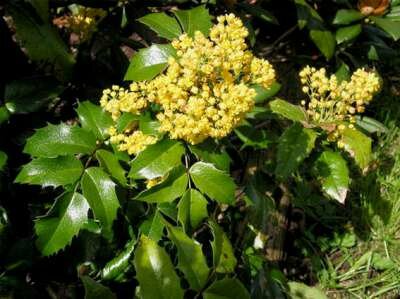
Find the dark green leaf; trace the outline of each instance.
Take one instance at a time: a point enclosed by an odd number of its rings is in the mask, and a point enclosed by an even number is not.
[[[83,226],[87,220],[87,216],[89,207],[84,197],[78,193],[65,193],[57,199],[54,205],[46,216],[38,219],[35,222],[35,231],[37,236],[36,245],[44,256],[52,255],[69,244]]]
[[[159,247],[156,242],[145,236],[142,236],[138,247],[135,253],[134,263],[136,271],[136,277],[139,283],[140,289],[140,293],[143,299],[178,299],[183,298],[183,291],[180,285],[180,280],[175,271],[172,263],[169,257],[163,248]]]
[[[354,25],[343,27],[341,28],[336,31],[336,40],[338,44],[340,44],[344,42],[350,41],[354,39],[361,33],[362,29],[361,25],[360,24],[356,24]]]
[[[306,1],[307,0],[295,0],[297,11],[299,28],[302,29],[307,25],[310,23],[321,22],[322,24],[323,20],[315,9],[309,5]]]
[[[278,20],[276,18],[273,14],[259,6],[253,4],[239,3],[238,6],[242,8],[249,13],[254,16],[260,19],[261,20],[277,25],[279,24]]]
[[[234,278],[224,278],[224,279],[216,281],[204,291],[203,296],[204,299],[250,299],[250,295],[246,289],[240,281]]]
[[[226,172],[219,170],[209,163],[197,162],[190,168],[189,172],[192,179],[197,188],[212,199],[225,204],[234,204],[235,200],[235,190],[236,186],[232,178]]]
[[[217,273],[233,273],[237,264],[237,260],[235,256],[234,257],[234,252],[231,244],[227,236],[219,225],[213,221],[210,221],[209,224],[211,228],[213,236],[213,240],[211,243],[213,254],[213,265]]]
[[[211,18],[207,9],[203,6],[199,6],[189,10],[179,10],[174,12],[181,25],[183,29],[189,36],[194,37],[194,33],[199,30],[204,36],[208,36],[210,29],[212,25]]]
[[[82,276],[81,279],[83,283],[85,290],[85,299],[117,299],[116,295],[108,288],[97,282],[88,276]]]
[[[353,157],[356,163],[362,170],[366,169],[372,158],[371,149],[371,139],[359,131],[354,129],[347,128],[341,132],[342,137],[341,141],[344,145],[344,149],[349,153],[351,157]]]
[[[182,225],[187,232],[190,228],[195,229],[200,224],[202,220],[208,216],[207,207],[208,202],[201,193],[194,189],[188,189],[184,195],[179,202],[178,207],[178,220]]]
[[[83,128],[95,134],[98,139],[103,140],[108,136],[107,132],[108,128],[112,126],[113,122],[111,116],[107,113],[102,110],[100,106],[95,105],[88,101],[79,103],[77,110],[78,115],[81,124]]]
[[[117,216],[117,211],[120,205],[115,191],[115,184],[101,168],[97,167],[92,167],[85,170],[84,174],[81,181],[81,185],[83,193],[93,211],[95,218],[100,221],[104,235],[108,238],[111,238],[112,234],[112,225]]]
[[[278,99],[271,101],[269,104],[270,109],[275,113],[280,115],[288,119],[295,121],[304,122],[302,121],[307,121],[307,116],[305,112],[300,106],[294,105],[284,100]]]
[[[201,245],[196,241],[190,238],[185,234],[183,230],[177,227],[167,224],[168,236],[170,240],[174,243],[177,248],[178,256],[178,268],[182,271],[190,286],[192,290],[200,291],[204,286],[206,284],[209,272],[205,257],[203,254]]]
[[[106,264],[102,270],[102,278],[105,280],[116,280],[129,268],[130,264],[130,260],[134,250],[136,243],[136,239],[134,238],[127,243],[124,250],[114,258]]]
[[[21,114],[34,112],[57,97],[64,89],[53,77],[47,76],[40,77],[36,77],[17,80],[6,85],[4,97],[6,103],[5,104],[10,113]]]
[[[108,151],[101,149],[96,151],[96,157],[99,162],[101,167],[104,169],[123,186],[127,186],[126,172],[122,167],[119,162],[117,157],[112,153]]]
[[[33,160],[24,166],[16,178],[14,182],[37,185],[41,185],[44,187],[51,186],[56,187],[62,185],[72,184],[79,179],[83,171],[83,165],[79,160],[72,156],[63,156],[55,158],[38,158]]]
[[[394,41],[397,41],[400,37],[400,22],[387,19],[380,17],[370,16],[369,18],[373,21],[374,21],[376,25],[382,29],[390,35]]]
[[[336,44],[335,37],[329,30],[323,29],[311,29],[310,32],[310,37],[311,39],[321,52],[328,60],[332,58],[332,57],[335,52],[335,48]]]
[[[167,67],[168,57],[175,56],[175,52],[174,48],[170,45],[163,45],[153,44],[151,47],[139,50],[139,52],[134,55],[130,62],[130,64],[123,80],[131,80],[136,81],[151,80],[160,73]]]
[[[190,145],[190,150],[197,158],[202,160],[206,162],[212,163],[216,168],[229,172],[230,165],[231,159],[227,152],[212,140],[208,140],[196,145]]]
[[[316,133],[310,129],[304,128],[298,123],[290,127],[284,132],[279,141],[278,147],[277,158],[277,164],[275,172],[279,178],[284,180],[290,176],[310,153],[314,147],[314,144],[317,137]]]
[[[335,75],[339,83],[343,81],[348,81],[350,78],[350,69],[348,65],[346,63],[342,62],[340,66],[336,72]]]
[[[116,128],[119,133],[121,133],[123,132],[131,126],[135,122],[139,121],[140,117],[141,116],[130,113],[125,112],[121,114],[116,123]]]
[[[6,153],[2,151],[0,151],[0,172],[3,171],[3,170],[5,167],[7,163],[8,157]]]
[[[140,193],[135,199],[140,201],[144,201],[149,203],[153,203],[155,202],[159,203],[164,202],[170,202],[179,197],[184,193],[187,187],[188,181],[188,177],[185,170],[183,166],[179,166],[173,169],[172,169],[163,182],[151,188]]]
[[[0,125],[5,122],[8,121],[11,115],[8,109],[4,106],[0,106]]]
[[[241,145],[241,149],[242,149],[246,147],[251,147],[259,149],[266,149],[272,141],[268,138],[268,133],[264,130],[254,128],[254,126],[250,124],[246,124],[235,129],[234,131],[239,138],[243,143],[242,147]]]
[[[151,179],[163,176],[170,170],[181,163],[181,158],[185,151],[185,150],[181,143],[179,142],[168,139],[164,139],[154,144],[149,146],[144,150],[138,154],[132,162],[129,177],[136,179],[142,178]]]
[[[51,124],[46,127],[36,130],[35,134],[28,139],[23,152],[36,157],[54,157],[62,155],[75,154],[81,153],[85,154],[89,154],[93,152],[96,146],[96,140],[94,135],[77,126],[70,126],[62,123],[58,125],[53,125]]]
[[[154,31],[161,37],[171,40],[178,37],[182,32],[180,26],[175,18],[171,17],[164,13],[152,13],[138,19],[138,21],[148,26]]]
[[[339,10],[338,10],[333,21],[333,24],[342,25],[347,25],[364,18],[364,15],[360,12],[356,10],[350,9],[341,9]]]
[[[268,99],[273,97],[274,96],[279,92],[281,88],[281,84],[277,83],[279,82],[274,82],[269,89],[266,89],[260,85],[252,85],[251,88],[253,88],[256,92],[257,94],[255,98],[254,99],[255,103],[261,103]]]
[[[347,195],[349,182],[349,173],[346,162],[338,152],[324,151],[319,157],[316,163],[318,174],[322,181],[322,187],[325,192],[332,198],[340,202],[340,203],[344,203]]]

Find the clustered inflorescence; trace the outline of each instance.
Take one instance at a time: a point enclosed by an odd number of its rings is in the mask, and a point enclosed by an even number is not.
[[[349,81],[339,81],[335,75],[327,77],[325,68],[317,69],[307,66],[300,73],[300,80],[303,85],[302,90],[310,98],[307,103],[304,99],[301,103],[305,108],[310,119],[314,124],[321,125],[336,124],[337,130],[333,131],[329,136],[330,141],[336,140],[340,135],[340,131],[348,127],[352,128],[356,120],[355,114],[365,112],[365,106],[369,104],[373,97],[380,89],[380,80],[378,76],[375,72],[369,72],[363,69],[359,69],[353,73]]]
[[[241,121],[254,105],[255,90],[251,87],[252,83],[268,88],[275,82],[275,71],[268,61],[254,57],[245,42],[248,32],[240,19],[231,14],[218,17],[218,23],[211,28],[209,37],[204,36],[200,31],[196,32],[193,38],[184,33],[177,39],[173,40],[172,45],[176,52],[176,57],[169,57],[167,70],[151,81],[140,82],[131,84],[129,90],[116,86],[111,89],[104,90],[101,100],[101,106],[112,115],[113,119],[117,120],[123,112],[139,114],[152,103],[160,107],[159,112],[155,115],[160,123],[159,131],[169,133],[171,139],[182,139],[192,144],[200,143],[209,137],[214,138],[221,138],[227,136]],[[131,154],[135,154],[141,150],[147,145],[155,142],[155,137],[147,136],[136,130],[130,130],[123,132],[117,132],[114,128],[110,128],[111,142],[118,144],[120,150],[126,150]]]

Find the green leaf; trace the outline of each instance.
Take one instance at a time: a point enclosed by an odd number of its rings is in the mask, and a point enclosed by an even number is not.
[[[206,284],[209,273],[209,269],[207,265],[205,257],[203,254],[201,245],[197,241],[192,239],[187,236],[181,228],[175,227],[171,225],[167,224],[168,236],[170,240],[174,243],[177,249],[178,255],[178,268],[182,271],[190,286],[192,290],[200,291],[204,286]]]
[[[256,91],[256,93],[257,93],[255,98],[254,99],[255,103],[259,104],[270,98],[271,98],[277,94],[280,90],[282,85],[277,82],[274,82],[268,90],[260,85],[253,85],[250,87]]]
[[[7,163],[8,157],[6,153],[2,151],[0,151],[0,172],[3,171]]]
[[[346,63],[342,62],[340,66],[336,72],[335,75],[339,83],[343,81],[348,81],[350,78],[350,69],[348,65]]]
[[[200,224],[202,220],[208,216],[207,207],[208,202],[201,193],[194,189],[188,189],[179,202],[178,207],[178,220],[182,225],[184,227],[185,231],[189,231],[191,228],[194,229]]]
[[[38,62],[46,62],[54,65],[56,75],[64,81],[72,75],[72,69],[75,62],[73,55],[69,53],[67,47],[61,38],[56,29],[51,26],[49,22],[44,22],[34,11],[29,4],[18,2],[19,4],[11,3],[7,6],[7,11],[12,17],[16,30],[18,40],[22,43],[28,54],[31,60]]]
[[[317,23],[321,23],[324,21],[323,20],[315,9],[309,5],[306,1],[307,0],[295,0],[297,11],[299,28],[302,29],[307,25]]]
[[[314,144],[317,137],[316,133],[310,129],[304,128],[299,124],[297,123],[285,130],[279,141],[278,147],[277,158],[277,164],[276,168],[275,173],[280,179],[284,180],[288,178],[298,167],[303,161],[310,153],[314,147]]]
[[[52,186],[54,187],[71,184],[77,181],[80,177],[83,171],[83,165],[79,160],[72,156],[63,156],[55,158],[38,158],[33,160],[24,166],[14,181],[17,183],[21,183],[37,185],[42,185],[43,187]]]
[[[85,170],[84,174],[81,181],[81,187],[84,195],[93,211],[95,218],[100,221],[102,227],[102,231],[107,238],[111,238],[112,234],[112,225],[117,216],[117,211],[120,205],[115,190],[115,184],[101,168],[97,167],[92,167]]]
[[[209,139],[197,145],[189,145],[190,150],[197,158],[202,160],[206,162],[212,163],[216,168],[229,172],[230,167],[231,159],[228,153],[216,143],[212,140]]]
[[[81,102],[76,110],[78,114],[80,122],[83,128],[94,133],[97,138],[101,140],[105,140],[108,135],[107,131],[113,124],[112,118],[111,118],[110,114],[103,111],[101,107],[97,105],[95,105],[88,101],[84,101],[86,102]]]
[[[318,171],[318,175],[322,181],[322,189],[332,198],[340,202],[340,203],[344,203],[347,195],[349,183],[349,171],[346,162],[338,152],[324,151],[319,157],[316,162],[316,167]]]
[[[295,121],[303,122],[307,121],[307,116],[305,112],[300,106],[294,105],[284,100],[278,99],[269,102],[269,106],[272,111],[273,112],[282,116],[288,119]]]
[[[336,25],[347,25],[364,18],[364,15],[360,12],[356,10],[350,9],[342,9],[338,10],[332,23]]]
[[[143,299],[178,299],[183,298],[184,293],[180,285],[180,280],[175,271],[172,263],[169,257],[163,248],[159,247],[156,242],[144,236],[142,236],[138,247],[135,253],[134,263],[136,271],[136,277],[139,283],[141,295]]]
[[[188,181],[188,177],[185,170],[183,166],[178,166],[170,171],[170,172],[162,183],[158,184],[151,188],[140,193],[135,199],[140,201],[144,201],[149,203],[153,203],[155,202],[159,203],[164,202],[170,202],[181,196],[185,191],[187,187]]]
[[[365,116],[356,116],[356,125],[369,133],[376,133],[378,132],[383,133],[388,131],[387,127],[385,125],[378,121],[372,118]]]
[[[153,44],[151,47],[139,50],[139,52],[134,55],[130,62],[130,64],[123,80],[130,80],[137,81],[150,80],[162,72],[167,66],[168,58],[175,55],[175,50],[170,44],[164,45]]]
[[[101,167],[105,170],[123,186],[127,186],[126,172],[122,167],[119,162],[116,156],[112,153],[106,150],[101,149],[96,151],[96,157],[99,162]]]
[[[224,278],[224,279],[216,281],[204,291],[203,296],[204,299],[250,299],[250,296],[247,290],[239,280],[234,278]]]
[[[371,143],[372,143],[371,139],[359,131],[354,129],[347,128],[341,132],[341,137],[342,135],[341,141],[344,145],[344,149],[349,153],[351,157],[353,157],[356,163],[362,170],[366,169],[372,158],[371,149]]]
[[[61,123],[63,124],[55,125],[50,124],[43,128],[39,129],[28,139],[23,152],[36,157],[54,157],[62,155],[76,154],[80,153],[85,154],[91,154],[94,150],[96,146],[96,140],[94,135],[77,126],[71,126]]]
[[[156,210],[152,216],[144,221],[141,225],[140,228],[141,233],[145,235],[154,241],[157,242],[162,238],[165,225],[163,219],[163,218],[159,210]]]
[[[39,218],[35,221],[35,230],[37,237],[36,244],[38,248],[44,256],[52,255],[72,242],[73,237],[77,235],[87,220],[87,216],[89,207],[84,197],[78,193],[65,193],[58,198],[51,209],[45,217]]]
[[[139,121],[140,117],[139,115],[131,114],[133,113],[123,112],[116,122],[116,130],[120,133],[124,132],[127,129],[136,122]]]
[[[277,25],[279,24],[278,20],[276,18],[273,14],[259,6],[253,4],[239,3],[238,6],[242,8],[249,13],[254,16],[260,19],[261,20]]]
[[[232,178],[226,172],[219,170],[209,163],[197,162],[190,168],[189,172],[192,179],[197,188],[203,193],[204,193],[212,199],[225,204],[235,204],[235,190],[236,186]]]
[[[289,290],[288,289],[290,298],[295,299],[313,298],[314,299],[327,299],[326,295],[318,288],[316,287],[310,287],[302,283],[291,281],[293,282],[288,282]]]
[[[336,44],[335,37],[329,30],[323,29],[311,29],[310,32],[310,37],[311,39],[321,52],[328,60],[332,58],[332,57],[335,52],[335,48]]]
[[[268,137],[268,133],[264,130],[257,129],[252,125],[249,123],[235,129],[234,131],[239,138],[243,143],[241,147],[241,149],[248,147],[251,147],[259,149],[264,149],[268,148],[268,147],[271,142],[271,141]]]
[[[353,25],[340,28],[336,31],[336,40],[338,44],[340,44],[344,42],[350,41],[354,39],[361,33],[362,29],[361,25],[360,24],[357,24]]]
[[[105,280],[114,280],[118,281],[118,280],[130,266],[130,260],[132,256],[137,240],[134,238],[127,243],[124,250],[114,258],[105,265],[101,272],[102,278]]]
[[[42,76],[38,77],[27,78],[14,81],[6,85],[4,97],[5,101],[5,105],[10,113],[17,114],[24,114],[34,112],[38,110],[46,104],[57,97],[65,88],[59,84],[59,82],[50,76]]]
[[[371,16],[369,18],[379,27],[389,34],[395,42],[396,41],[400,38],[400,22],[391,20],[379,17]]]
[[[213,265],[217,273],[233,273],[235,270],[237,264],[237,260],[234,253],[231,243],[227,236],[219,225],[213,221],[208,221],[211,228],[213,236],[213,240],[211,243],[213,254]]]
[[[82,276],[81,279],[83,283],[85,290],[85,299],[117,299],[116,295],[108,288],[97,282],[88,276]]]
[[[144,150],[138,154],[132,162],[129,177],[136,179],[144,178],[148,179],[152,179],[163,176],[173,168],[181,164],[181,158],[185,151],[184,148],[180,142],[168,139],[165,138],[155,144],[149,146]]]
[[[178,37],[182,32],[180,27],[176,19],[167,15],[168,14],[162,13],[154,13],[148,14],[143,17],[139,18],[138,21],[148,26],[161,37],[171,40]]]
[[[204,34],[203,35],[207,37],[212,26],[211,17],[207,9],[203,6],[199,6],[189,10],[179,10],[174,12],[181,25],[183,29],[189,36],[194,37],[194,34],[197,30]]]
[[[5,122],[8,121],[11,115],[8,109],[4,106],[0,106],[0,125]]]

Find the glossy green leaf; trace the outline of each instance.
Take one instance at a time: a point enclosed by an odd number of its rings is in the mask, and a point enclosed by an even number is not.
[[[138,154],[132,162],[129,177],[136,179],[142,178],[151,179],[163,176],[171,169],[181,164],[181,158],[185,151],[184,148],[180,142],[168,139],[164,139],[154,144],[149,146],[144,150]]]
[[[344,42],[350,41],[354,39],[361,33],[362,29],[361,25],[360,24],[357,24],[353,25],[340,28],[336,31],[336,40],[338,44],[340,44]]]
[[[280,90],[282,85],[277,82],[274,82],[268,90],[260,85],[253,85],[250,87],[256,91],[256,93],[257,93],[255,98],[254,99],[255,103],[261,103],[271,98],[277,94]]]
[[[152,216],[147,219],[141,224],[140,229],[141,233],[145,235],[154,241],[157,242],[162,238],[165,225],[163,219],[163,218],[159,210],[156,210]]]
[[[118,280],[130,266],[130,260],[133,254],[136,243],[136,239],[134,238],[127,243],[124,250],[120,253],[114,258],[105,265],[101,272],[102,278],[105,280]]]
[[[99,162],[101,167],[105,170],[123,186],[127,186],[126,172],[122,167],[119,162],[117,157],[112,153],[106,150],[101,149],[96,151],[96,157]]]
[[[213,236],[213,240],[211,243],[213,254],[213,265],[217,273],[233,273],[235,270],[237,264],[237,260],[234,254],[234,252],[230,241],[225,233],[219,225],[213,221],[210,221],[209,223]]]
[[[210,29],[212,26],[211,17],[207,9],[203,6],[199,6],[188,10],[178,10],[174,12],[182,27],[185,33],[194,38],[194,33],[199,30],[204,36],[208,36]]]
[[[185,170],[183,166],[178,166],[170,171],[170,172],[162,183],[158,184],[151,188],[140,193],[135,199],[140,201],[144,201],[149,203],[153,203],[155,202],[159,203],[164,202],[170,202],[179,197],[185,192],[187,187],[188,181],[188,177]]]
[[[371,139],[359,131],[354,129],[347,128],[341,132],[342,137],[341,140],[344,145],[344,149],[349,153],[351,157],[353,157],[356,163],[362,170],[366,169],[372,158],[371,149],[371,143],[372,143]]]
[[[189,145],[191,151],[197,158],[206,162],[212,163],[216,168],[229,172],[230,167],[231,159],[228,153],[222,148],[218,144],[211,140],[207,140],[197,145]]]
[[[123,80],[131,80],[136,81],[151,80],[165,69],[167,65],[168,58],[175,55],[175,51],[173,47],[169,44],[165,45],[153,44],[151,47],[139,50],[139,52],[134,55],[130,62],[130,64]]]
[[[279,141],[278,147],[277,158],[277,164],[275,172],[280,179],[284,180],[290,176],[310,153],[314,147],[315,141],[317,137],[316,133],[310,129],[304,128],[298,123],[290,127],[284,132]]]
[[[400,39],[400,21],[393,21],[393,20],[380,17],[370,16],[369,18],[379,27],[389,34],[395,42],[396,41]]]
[[[22,114],[34,112],[38,110],[45,105],[56,98],[64,89],[57,80],[50,76],[39,76],[37,77],[27,78],[14,81],[6,85],[4,97],[5,101],[5,105],[10,113],[17,114]]]
[[[116,128],[117,132],[121,133],[125,131],[126,129],[131,128],[131,127],[135,122],[139,121],[140,117],[139,115],[131,114],[133,113],[123,112],[116,122]]]
[[[323,20],[315,9],[306,2],[306,0],[295,0],[297,11],[299,28],[302,29],[307,25],[310,23],[313,24],[317,22],[317,23],[321,23],[324,21]]]
[[[80,153],[85,154],[89,154],[93,152],[96,147],[96,140],[94,135],[77,126],[70,126],[63,123],[58,125],[54,125],[50,124],[43,128],[39,129],[28,139],[23,152],[32,155],[30,156],[39,157],[54,157],[62,155],[76,154]]]
[[[321,179],[322,183],[322,189],[332,198],[340,202],[340,203],[344,203],[347,195],[349,183],[349,172],[346,161],[343,158],[340,153],[336,152],[328,151],[324,151],[319,157],[316,162],[317,174]]]
[[[169,17],[166,13],[154,13],[148,14],[143,17],[139,18],[138,21],[148,26],[161,37],[171,40],[178,37],[182,32],[180,27],[177,21],[174,17]]]
[[[4,106],[0,106],[0,125],[5,122],[8,121],[11,115],[11,114],[8,109]]]
[[[95,105],[88,101],[84,101],[86,102],[81,102],[76,110],[78,114],[80,122],[83,128],[95,134],[98,139],[103,140],[108,136],[107,129],[113,125],[112,119],[109,113],[103,111],[101,107],[97,105]]]
[[[54,205],[45,217],[39,218],[35,221],[35,230],[37,237],[36,244],[41,253],[45,256],[52,255],[71,243],[73,237],[77,235],[87,220],[87,216],[89,207],[84,197],[78,193],[65,193],[57,199]]]
[[[364,18],[363,14],[357,10],[349,9],[342,9],[338,10],[333,21],[333,24],[340,25],[348,25],[356,21],[358,21]]]
[[[89,204],[93,212],[96,219],[99,220],[102,226],[102,232],[107,238],[111,238],[112,234],[112,225],[117,216],[117,211],[120,205],[115,190],[115,184],[101,168],[97,167],[92,167],[85,170],[83,177],[82,175],[81,185],[83,193]]]
[[[307,117],[305,112],[300,106],[294,105],[284,100],[278,99],[269,102],[269,106],[272,111],[273,112],[293,121],[297,121],[301,122],[303,121],[307,121]]]
[[[209,163],[197,162],[190,168],[189,172],[192,179],[197,188],[212,199],[225,204],[235,204],[235,190],[236,186],[232,178],[226,172],[219,170]]]
[[[388,131],[386,130],[388,130],[386,126],[380,122],[372,118],[365,116],[356,116],[356,125],[369,133],[376,133],[378,132],[383,133]]]
[[[181,228],[175,227],[171,225],[167,224],[168,236],[170,240],[174,243],[177,249],[178,257],[178,268],[183,272],[185,277],[189,283],[191,289],[199,291],[203,288],[207,281],[208,276],[210,271],[207,265],[205,257],[202,251],[202,246],[195,240],[189,238]]]
[[[83,283],[85,290],[85,295],[84,299],[117,299],[116,295],[107,287],[106,287],[98,282],[97,282],[88,276],[82,276],[81,279]]]
[[[321,52],[328,60],[332,58],[332,57],[335,52],[335,48],[336,44],[335,37],[329,30],[323,29],[311,29],[310,32],[310,37],[311,39]]]
[[[163,248],[159,247],[156,242],[145,236],[142,236],[138,247],[135,253],[134,263],[136,271],[136,277],[139,283],[140,289],[140,293],[143,299],[178,299],[183,298],[184,293],[180,285],[180,280],[174,269],[174,267],[169,257]]]
[[[250,299],[250,296],[247,290],[239,280],[235,278],[224,278],[224,279],[216,281],[212,284],[204,291],[203,296],[204,299]]]
[[[6,153],[2,151],[0,151],[0,172],[3,171],[7,163],[8,157]]]
[[[307,286],[307,285],[302,283],[291,281],[293,282],[288,282],[289,289],[288,291],[290,298],[295,299],[313,298],[314,299],[327,299],[326,295],[319,289],[320,288]]]
[[[184,227],[185,231],[189,231],[191,228],[194,229],[200,224],[202,220],[208,216],[207,207],[208,202],[201,193],[194,189],[188,189],[184,195],[179,202],[178,207],[178,220],[182,225]]]
[[[24,166],[16,178],[14,182],[36,185],[42,185],[43,187],[52,186],[54,187],[71,184],[77,181],[80,177],[83,171],[83,165],[79,160],[72,156],[62,156],[55,158],[38,158],[33,160]]]
[[[243,143],[241,147],[241,149],[248,147],[251,147],[259,149],[266,149],[272,141],[269,138],[269,134],[264,130],[254,128],[254,126],[250,124],[246,124],[244,125],[239,127],[234,130],[235,133]]]
[[[339,83],[343,81],[347,81],[349,80],[351,76],[350,75],[350,69],[348,65],[346,63],[342,62],[340,66],[336,72],[335,75]]]

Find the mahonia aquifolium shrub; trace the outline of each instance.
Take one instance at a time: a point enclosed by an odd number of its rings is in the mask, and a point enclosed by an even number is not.
[[[140,114],[153,103],[159,105],[160,109],[156,116],[160,123],[159,132],[168,132],[171,139],[182,139],[192,144],[200,143],[209,137],[218,139],[227,136],[244,118],[246,114],[253,108],[256,92],[250,85],[258,84],[267,89],[275,82],[275,72],[270,63],[266,60],[255,57],[246,45],[245,39],[248,35],[248,31],[240,19],[231,14],[218,17],[218,23],[211,28],[209,38],[205,37],[200,31],[196,32],[193,38],[183,34],[171,42],[176,51],[177,57],[169,57],[167,71],[150,81],[130,84],[129,90],[116,86],[104,91],[101,100],[101,106],[110,113],[115,121],[125,112]],[[117,144],[120,151],[126,151],[130,154],[136,154],[142,150],[148,145],[156,142],[156,138],[143,133],[135,128],[130,128],[119,134],[114,126],[109,131],[111,138],[111,142]]]

